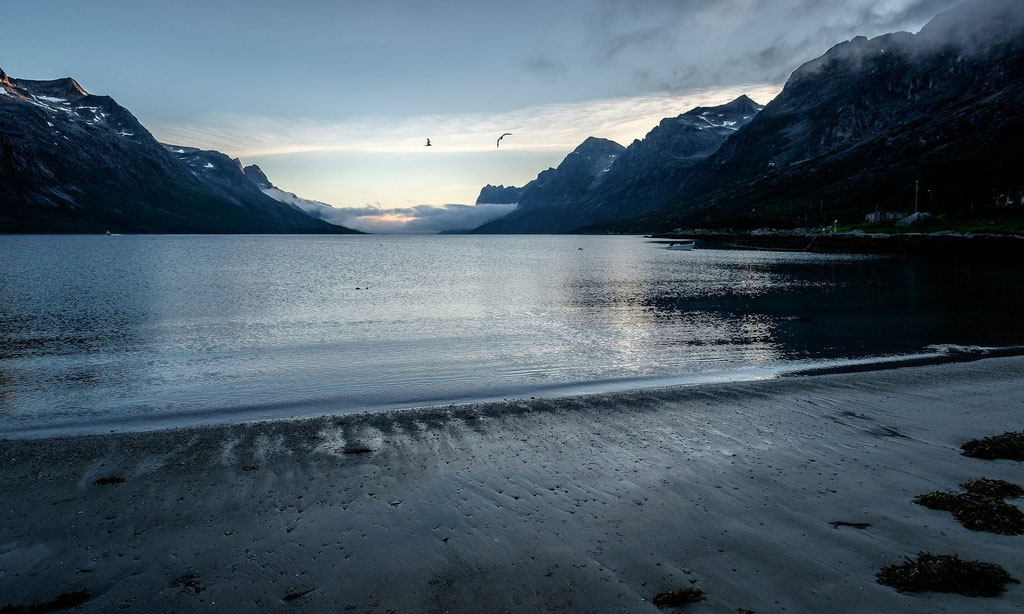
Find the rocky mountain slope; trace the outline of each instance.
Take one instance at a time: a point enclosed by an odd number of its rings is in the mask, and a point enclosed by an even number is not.
[[[540,173],[538,177],[521,188],[516,209],[506,216],[478,227],[473,233],[534,233],[555,232],[578,225],[572,208],[600,183],[618,157],[625,149],[622,145],[606,139],[589,137],[572,152],[555,168],[550,168]]]
[[[685,171],[709,157],[733,134],[752,120],[762,107],[745,95],[727,104],[714,107],[699,107],[673,118],[666,118],[641,140],[636,140],[626,148],[606,148],[601,159],[593,164],[578,165],[581,148],[590,156],[595,143],[611,143],[602,139],[588,139],[556,169],[549,169],[521,189],[517,210],[505,217],[480,227],[476,232],[559,232],[597,221],[621,219],[664,206],[678,196],[685,180]],[[493,186],[487,186],[480,195],[496,196]]]
[[[264,194],[275,200],[298,208],[311,216],[330,222],[333,217],[337,217],[338,209],[326,203],[300,197],[293,193],[282,190],[270,182],[266,175],[258,165],[253,164],[242,168],[245,178],[254,185]],[[348,232],[357,233],[362,231],[346,229]]]
[[[685,189],[672,206],[623,223],[598,224],[592,230],[650,231],[687,227],[779,227],[860,221],[873,209],[912,210],[916,183],[922,208],[954,216],[972,215],[992,206],[996,198],[1024,192],[1024,3],[1017,0],[972,0],[938,16],[917,34],[895,33],[869,39],[860,37],[836,46],[794,72],[781,94],[707,160],[689,171]]]
[[[519,202],[522,192],[522,188],[500,185],[495,186],[488,184],[481,191],[477,199],[475,204],[514,204]]]
[[[11,78],[0,69],[0,193],[0,232],[52,232],[231,233],[334,233],[346,230],[314,218],[297,208],[284,205],[239,182],[241,168],[223,154],[182,148],[179,155],[162,146],[135,117],[109,97],[90,95],[72,78],[43,81]]]
[[[744,95],[724,105],[712,107],[698,107],[677,117],[664,119],[641,140],[635,140],[615,162],[599,187],[577,206],[578,226],[601,220],[614,220],[632,216],[662,207],[674,201],[685,188],[689,170],[715,153],[732,135],[751,122],[763,107]]]

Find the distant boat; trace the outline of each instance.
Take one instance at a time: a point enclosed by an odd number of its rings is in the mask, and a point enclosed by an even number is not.
[[[105,236],[111,236],[111,233],[108,229],[105,234],[107,235]]]
[[[668,245],[667,249],[675,251],[689,251],[694,249],[695,242],[691,240],[685,241],[673,242]]]

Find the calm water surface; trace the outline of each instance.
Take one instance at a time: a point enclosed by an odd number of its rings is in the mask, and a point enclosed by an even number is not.
[[[350,411],[478,399],[567,393],[682,382],[763,377],[797,366],[833,360],[919,353],[934,344],[1002,346],[1024,343],[1024,326],[1017,310],[1024,295],[1024,279],[1014,265],[885,257],[705,250],[674,252],[637,237],[494,236],[381,237],[221,236],[0,236],[0,434],[15,435],[84,432]]]

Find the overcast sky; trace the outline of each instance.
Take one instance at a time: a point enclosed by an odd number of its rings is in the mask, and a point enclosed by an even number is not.
[[[260,165],[276,185],[301,196],[343,206],[408,207],[421,204],[472,203],[484,183],[521,185],[561,159],[590,134],[627,143],[643,135],[661,119],[698,105],[726,102],[743,92],[766,104],[796,66],[857,34],[872,36],[895,30],[917,31],[926,21],[958,0],[525,0],[515,2],[391,0],[352,2],[332,0],[273,0],[141,2],[137,0],[48,0],[44,2],[0,0],[0,64],[11,76],[29,78],[75,76],[89,92],[111,95],[130,110],[161,140],[222,151]],[[494,140],[505,131],[515,133],[496,151]]]

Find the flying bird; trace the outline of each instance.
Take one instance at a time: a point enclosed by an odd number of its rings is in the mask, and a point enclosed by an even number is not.
[[[509,136],[513,134],[511,133],[504,133],[497,139],[496,144],[496,148],[499,148],[501,140],[506,136]]]
[[[429,147],[432,146],[431,142],[429,138],[427,138],[425,146]]]

